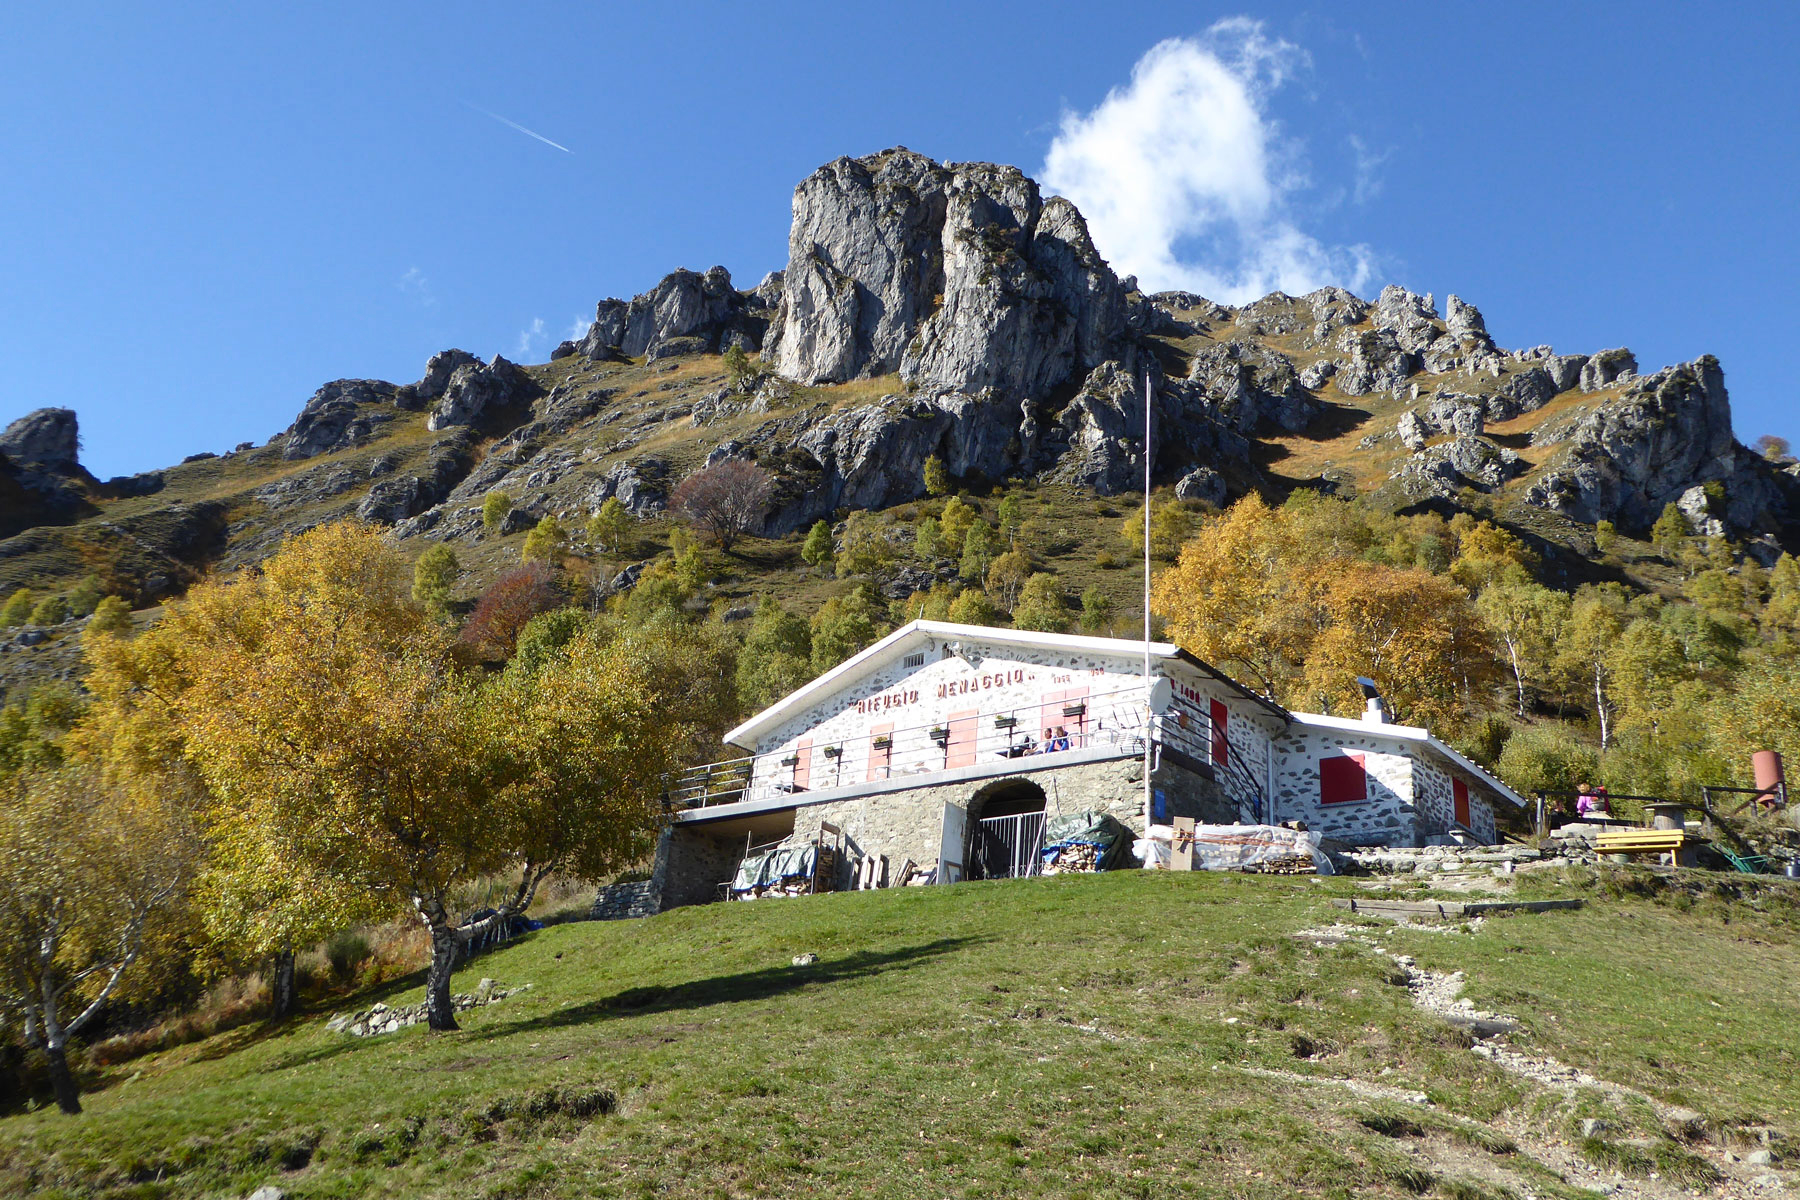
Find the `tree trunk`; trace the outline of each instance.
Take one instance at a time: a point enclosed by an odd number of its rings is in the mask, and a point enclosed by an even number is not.
[[[288,1018],[293,1012],[295,1000],[295,952],[289,947],[274,955],[272,990],[272,1020],[279,1022]]]
[[[58,1107],[65,1114],[76,1115],[82,1112],[78,1090],[68,1065],[64,1047],[60,1044],[45,1047],[49,1073]]]
[[[455,1019],[450,987],[452,974],[457,964],[459,947],[455,930],[446,920],[431,925],[432,959],[428,970],[426,987],[427,1023],[429,1028],[436,1031],[453,1031],[459,1028]]]

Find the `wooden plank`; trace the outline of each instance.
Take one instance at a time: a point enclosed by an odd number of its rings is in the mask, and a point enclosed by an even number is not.
[[[1173,821],[1173,842],[1171,858],[1171,869],[1179,871],[1192,871],[1192,866],[1196,819],[1189,817],[1176,817]]]

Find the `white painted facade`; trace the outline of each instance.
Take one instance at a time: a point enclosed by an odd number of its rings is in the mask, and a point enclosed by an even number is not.
[[[1211,779],[1247,821],[1301,821],[1329,837],[1360,844],[1415,845],[1459,831],[1487,843],[1497,839],[1496,805],[1524,800],[1421,728],[1286,712],[1168,643],[1149,643],[1150,675],[1170,684],[1154,713],[1146,702],[1145,643],[915,620],[731,731],[725,740],[749,753],[747,785],[719,807],[694,807],[676,816],[683,825],[796,808],[857,796],[869,799],[940,783],[1049,771],[1074,763],[1143,756],[1147,723],[1158,753]]]

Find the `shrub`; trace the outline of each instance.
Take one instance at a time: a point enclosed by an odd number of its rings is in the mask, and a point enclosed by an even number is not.
[[[947,467],[940,456],[932,455],[926,460],[923,470],[923,483],[928,494],[934,497],[946,495],[951,489],[952,483]]]
[[[603,554],[614,556],[622,554],[630,541],[635,519],[618,497],[609,497],[588,521],[587,532],[590,542]]]
[[[0,608],[0,628],[10,628],[26,623],[38,599],[28,587],[21,587],[14,592]]]
[[[29,624],[37,626],[50,626],[59,625],[70,618],[70,605],[65,597],[58,595],[43,598],[32,610],[29,619]]]
[[[821,518],[812,527],[803,543],[801,553],[804,560],[812,566],[821,566],[833,557],[834,547],[830,525]]]
[[[543,562],[554,566],[562,557],[567,548],[568,534],[555,516],[545,515],[536,525],[528,535],[521,549],[521,560],[528,562]]]
[[[692,473],[676,488],[671,499],[671,508],[698,528],[714,537],[722,549],[729,550],[737,539],[760,525],[767,512],[774,489],[774,481],[770,473],[754,463],[741,459],[726,459]]]
[[[504,491],[494,490],[487,493],[482,506],[482,521],[484,529],[490,533],[497,533],[513,506],[512,498]]]
[[[460,563],[453,549],[447,544],[437,543],[427,549],[415,564],[412,589],[413,599],[435,613],[442,615],[447,612],[451,589],[461,572]]]
[[[105,596],[97,604],[83,634],[84,638],[102,636],[117,636],[128,632],[131,628],[131,615],[129,606],[117,596]]]
[[[70,613],[76,617],[85,617],[92,613],[106,593],[101,580],[97,575],[90,574],[82,578],[68,594]]]

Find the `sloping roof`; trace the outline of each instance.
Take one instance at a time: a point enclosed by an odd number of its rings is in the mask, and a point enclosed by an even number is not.
[[[1293,723],[1303,726],[1381,737],[1388,737],[1423,745],[1518,807],[1527,806],[1527,800],[1494,776],[1422,728],[1390,724],[1376,724],[1363,720],[1333,717],[1320,714],[1294,712],[1289,714]]]
[[[1079,653],[1094,653],[1141,659],[1145,649],[1144,641],[1063,634],[915,619],[756,714],[725,735],[724,742],[754,751],[754,738],[805,709],[849,681],[888,665],[925,642],[962,640]],[[1172,643],[1152,642],[1147,645],[1153,660],[1179,660],[1205,673],[1286,723],[1288,714],[1283,709],[1246,688]]]

